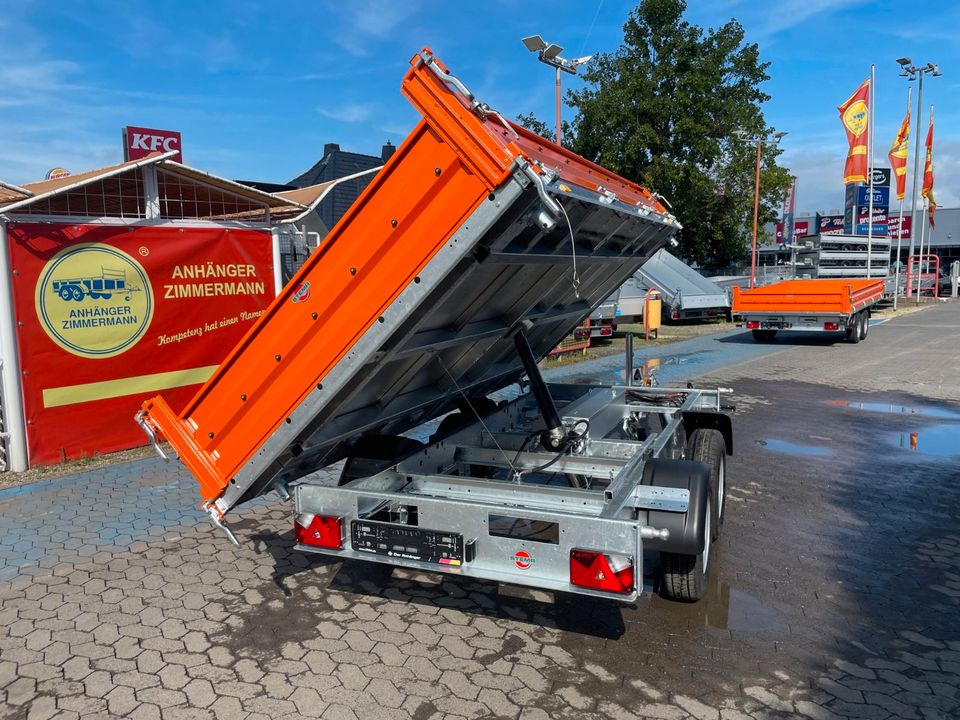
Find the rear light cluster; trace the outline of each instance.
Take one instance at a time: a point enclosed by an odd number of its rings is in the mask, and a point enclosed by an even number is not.
[[[624,594],[630,594],[634,589],[634,567],[633,558],[627,555],[580,549],[573,549],[570,553],[570,581],[572,585],[598,590]]]
[[[602,327],[600,330],[600,335],[606,337],[606,336],[610,336],[614,333],[613,332],[612,328],[608,327]]]
[[[294,539],[297,544],[330,549],[342,549],[344,539],[342,518],[337,516],[325,516],[309,514],[300,514],[295,518],[294,529]]]
[[[749,329],[759,329],[760,327],[760,322],[758,321],[747,321],[746,324],[746,328]]]
[[[839,323],[833,322],[825,322],[823,325],[823,329],[826,331],[836,331],[840,329]]]

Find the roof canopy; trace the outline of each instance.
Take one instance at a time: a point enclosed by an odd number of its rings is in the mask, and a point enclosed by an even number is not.
[[[152,154],[144,158],[64,177],[32,183],[21,187],[0,183],[0,213],[11,213],[78,218],[118,218],[132,220],[220,220],[252,215],[251,221],[265,222],[269,219],[268,211],[281,208],[305,213],[309,208],[293,199],[284,198],[171,161],[174,152]],[[145,167],[155,171],[146,179]],[[151,188],[156,177],[156,191]]]

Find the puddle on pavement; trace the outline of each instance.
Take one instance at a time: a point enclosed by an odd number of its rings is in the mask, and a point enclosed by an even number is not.
[[[654,596],[654,600],[668,616],[678,619],[683,619],[692,625],[744,633],[765,634],[783,634],[789,631],[788,623],[783,615],[765,602],[743,590],[718,580],[711,580],[706,594],[699,602],[687,605],[679,604]]]
[[[939,457],[960,455],[960,425],[952,423],[944,423],[925,427],[914,431],[895,432],[888,435],[888,441],[896,447],[909,452]]]
[[[865,402],[839,400],[835,401],[827,401],[830,405],[874,412],[915,416],[952,420],[960,420],[960,411],[951,410],[946,408],[922,405],[906,406],[895,403]]]
[[[762,439],[755,442],[766,449],[771,451],[795,455],[819,457],[830,455],[832,451],[828,448],[791,442],[779,439]]]
[[[780,633],[789,630],[786,621],[781,614],[755,597],[744,591],[721,582],[715,592],[711,592],[705,599],[707,624],[712,628],[743,632],[764,633]]]

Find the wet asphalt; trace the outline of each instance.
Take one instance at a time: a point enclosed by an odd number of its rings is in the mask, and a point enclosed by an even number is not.
[[[471,717],[556,718],[960,718],[960,304],[952,303],[877,325],[859,346],[800,335],[758,347],[741,331],[638,352],[638,361],[658,357],[662,384],[722,385],[734,388],[734,455],[729,459],[727,512],[721,540],[714,545],[710,591],[703,601],[685,606],[648,595],[629,605],[533,592],[488,583],[339,562],[293,552],[288,508],[268,501],[240,512],[233,525],[245,546],[236,551],[197,518],[192,484],[179,466],[141,460],[96,476],[75,476],[26,493],[0,493],[4,535],[0,542],[0,717],[411,718]],[[620,361],[605,359],[563,369],[564,379],[610,381]]]

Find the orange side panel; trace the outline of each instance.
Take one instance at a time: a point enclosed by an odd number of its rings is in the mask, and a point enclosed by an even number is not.
[[[812,314],[823,313],[848,315],[882,299],[884,284],[882,280],[853,279],[834,279],[790,280],[746,290],[733,287],[732,312],[736,314],[759,313],[782,314]]]
[[[451,147],[441,141],[422,121],[362,196],[184,410],[174,426],[167,415],[148,413],[150,421],[173,446],[198,478],[204,499],[218,498],[231,479],[386,309],[488,194],[488,189],[478,176],[470,172]],[[309,282],[309,294],[301,290]],[[205,460],[188,460],[193,455]]]

